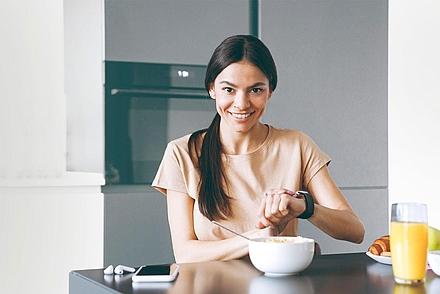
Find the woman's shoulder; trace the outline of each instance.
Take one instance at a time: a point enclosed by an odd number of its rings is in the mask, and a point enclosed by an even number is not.
[[[180,147],[182,147],[188,144],[189,138],[191,135],[192,134],[188,134],[181,137],[173,139],[170,141],[169,141],[168,145]]]
[[[173,150],[174,152],[178,151],[176,152],[182,153],[180,152],[187,153],[188,153],[188,142],[191,135],[192,134],[187,134],[187,135],[174,139],[168,142],[167,149]]]
[[[170,148],[174,150],[182,152],[187,153],[189,152],[188,143],[190,139],[190,137],[195,133],[191,133],[172,140],[168,142],[168,148]],[[194,139],[198,140],[200,137],[200,136]],[[203,137],[203,132],[202,135],[201,137]]]
[[[317,152],[329,159],[329,157],[321,151],[319,147],[311,137],[307,134],[302,131],[294,129],[273,128],[273,142],[278,145],[279,148],[284,150],[293,148],[297,148],[306,154],[311,154]]]
[[[311,140],[309,136],[302,131],[296,129],[288,128],[280,128],[274,127],[272,126],[273,137],[275,141],[279,140],[283,141],[284,140],[291,141],[295,141],[299,142]]]

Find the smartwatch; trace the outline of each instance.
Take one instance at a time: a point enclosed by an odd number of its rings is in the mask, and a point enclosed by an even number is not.
[[[309,193],[306,191],[298,191],[295,193],[298,198],[302,196],[305,202],[305,211],[296,218],[306,219],[309,219],[314,213],[314,202],[313,198],[310,193]]]

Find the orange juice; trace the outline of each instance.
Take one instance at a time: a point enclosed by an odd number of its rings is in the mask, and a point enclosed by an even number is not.
[[[394,276],[399,279],[411,283],[411,281],[421,281],[425,278],[428,246],[428,226],[426,223],[406,222],[391,222],[390,237],[390,243],[392,259],[392,265]]]

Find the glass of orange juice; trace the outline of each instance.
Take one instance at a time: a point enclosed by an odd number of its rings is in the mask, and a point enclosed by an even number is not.
[[[390,242],[392,261],[392,267],[395,281],[400,284],[407,284],[411,285],[424,283],[426,271],[428,244],[427,208],[425,204],[419,203],[396,203],[392,205],[391,214],[390,237]]]

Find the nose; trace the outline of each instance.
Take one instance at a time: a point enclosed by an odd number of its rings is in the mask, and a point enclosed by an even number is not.
[[[248,96],[246,92],[242,91],[238,91],[235,97],[234,102],[234,108],[241,109],[239,110],[244,110],[248,108],[250,105],[250,101]]]

